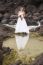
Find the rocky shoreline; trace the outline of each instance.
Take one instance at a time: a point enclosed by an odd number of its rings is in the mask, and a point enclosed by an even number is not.
[[[19,10],[20,5],[21,6],[25,7],[26,17],[25,18],[27,22],[27,25],[37,25],[36,21],[37,22],[38,20],[41,24],[40,28],[35,30],[37,31],[41,34],[39,35],[43,35],[43,0],[0,0],[0,65],[2,65],[4,56],[2,55],[6,53],[9,54],[11,51],[11,49],[7,48],[3,48],[2,45],[3,45],[3,41],[8,37],[10,37],[13,32],[14,34],[14,29],[6,27],[3,25],[1,24],[6,24],[13,25],[17,23],[17,13]],[[29,64],[22,63],[22,61],[18,61],[14,63],[10,64],[11,65],[21,65],[19,64],[24,65],[43,65],[43,54],[40,54],[36,59],[35,61],[30,64]]]
[[[3,61],[3,57],[5,57],[3,55],[7,53],[8,55],[10,53],[11,49],[9,48],[4,47],[6,48],[2,47],[3,43],[3,42],[6,38],[10,37],[13,32],[13,29],[11,29],[2,25],[1,23],[0,25],[0,65],[2,65]]]

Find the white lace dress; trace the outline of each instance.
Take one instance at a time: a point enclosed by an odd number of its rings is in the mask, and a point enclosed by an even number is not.
[[[15,33],[25,33],[23,32],[29,33],[29,31],[27,25],[27,24],[24,18],[21,20],[20,16],[17,21],[16,28],[15,29]]]

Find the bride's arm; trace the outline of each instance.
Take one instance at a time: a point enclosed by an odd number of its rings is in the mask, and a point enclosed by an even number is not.
[[[15,28],[17,26],[15,25],[3,24],[4,25],[8,27]]]
[[[38,21],[37,23],[39,24],[36,26],[28,26],[29,30],[33,29],[37,29],[35,28],[40,27],[40,22]]]

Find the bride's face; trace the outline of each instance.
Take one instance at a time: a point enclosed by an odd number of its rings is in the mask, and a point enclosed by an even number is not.
[[[22,7],[18,13],[18,16],[21,16],[23,18],[25,15],[25,11],[24,13],[23,9]]]
[[[18,13],[18,17],[19,16],[23,17],[24,13],[23,11],[19,11]]]

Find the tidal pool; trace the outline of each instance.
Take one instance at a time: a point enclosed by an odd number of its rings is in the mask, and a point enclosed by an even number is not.
[[[31,56],[35,56],[39,54],[43,53],[43,37],[38,36],[40,37],[36,37],[32,36],[32,34],[30,34],[31,36],[30,37],[29,39],[29,35],[16,35],[14,34],[11,38],[7,38],[4,42],[3,40],[3,47],[9,47],[9,48],[17,50],[18,53],[27,55]],[[22,44],[21,47],[22,47],[23,43],[25,47],[23,48],[25,49],[18,50],[19,45],[18,47],[17,44]]]

